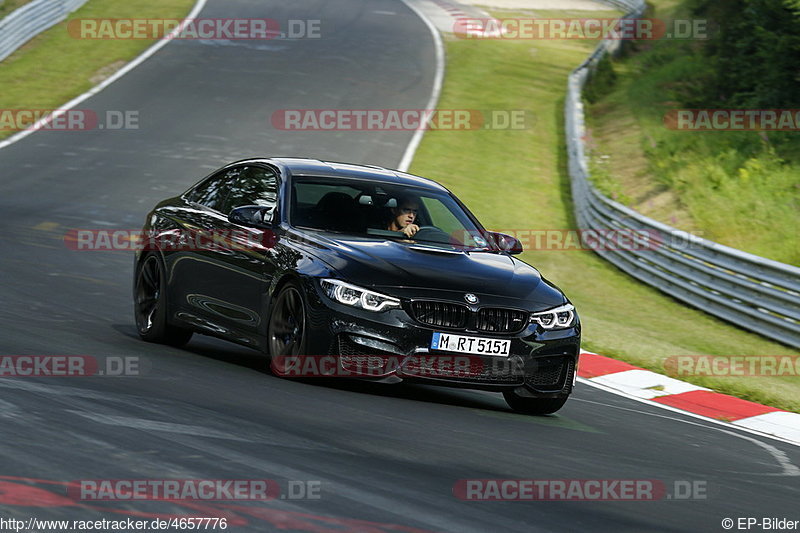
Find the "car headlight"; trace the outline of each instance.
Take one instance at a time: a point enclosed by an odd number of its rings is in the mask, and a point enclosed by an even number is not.
[[[567,328],[574,324],[575,317],[574,306],[570,304],[566,304],[556,308],[540,312],[531,313],[530,317],[530,321],[538,324],[545,329]]]
[[[399,299],[388,296],[335,279],[322,279],[321,285],[327,296],[336,301],[343,304],[368,310],[377,312],[392,308],[399,308],[401,303]]]

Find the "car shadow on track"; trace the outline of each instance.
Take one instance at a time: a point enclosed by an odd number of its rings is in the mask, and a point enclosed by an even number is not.
[[[347,392],[439,404],[507,413],[513,413],[499,393],[488,393],[467,389],[441,387],[411,383],[390,384],[349,378],[303,378],[287,379],[276,376],[270,371],[267,357],[255,350],[211,337],[202,335],[197,335],[184,347],[178,348],[148,344],[150,346],[168,352],[202,357],[254,370],[264,375],[265,379],[284,380],[302,384],[306,386],[320,387]],[[118,333],[141,342],[134,326],[129,324],[116,324],[112,326]]]
[[[392,384],[378,383],[355,379],[320,379],[297,380],[309,385],[344,391],[417,401],[470,408],[507,412],[513,412],[507,406],[499,393],[486,393],[472,390],[407,383]]]
[[[264,373],[269,374],[267,360],[265,356],[254,350],[208,336],[200,335],[195,335],[189,343],[182,347],[174,347],[160,344],[148,343],[140,339],[135,327],[131,324],[113,324],[112,328],[121,334],[135,340],[148,348],[147,352],[154,351],[164,355],[177,354],[191,356],[196,355],[226,363],[230,363]]]

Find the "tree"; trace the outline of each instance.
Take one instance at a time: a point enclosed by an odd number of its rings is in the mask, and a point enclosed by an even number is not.
[[[692,8],[693,16],[710,19],[720,29],[703,50],[710,60],[711,81],[706,93],[709,105],[725,107],[776,108],[800,108],[800,0],[694,0]]]

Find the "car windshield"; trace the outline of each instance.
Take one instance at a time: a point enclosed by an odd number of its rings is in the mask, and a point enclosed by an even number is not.
[[[294,178],[292,186],[291,197],[290,222],[292,226],[380,239],[396,239],[443,248],[470,250],[493,250],[483,228],[477,226],[450,194],[439,191],[357,179],[327,178]],[[411,223],[418,227],[412,237],[403,233],[403,228]]]

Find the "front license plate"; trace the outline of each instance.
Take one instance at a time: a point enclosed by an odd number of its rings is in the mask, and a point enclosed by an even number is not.
[[[446,333],[434,332],[431,343],[431,349],[462,353],[499,356],[508,356],[510,352],[510,345],[511,341],[508,339],[492,339],[457,335]]]

